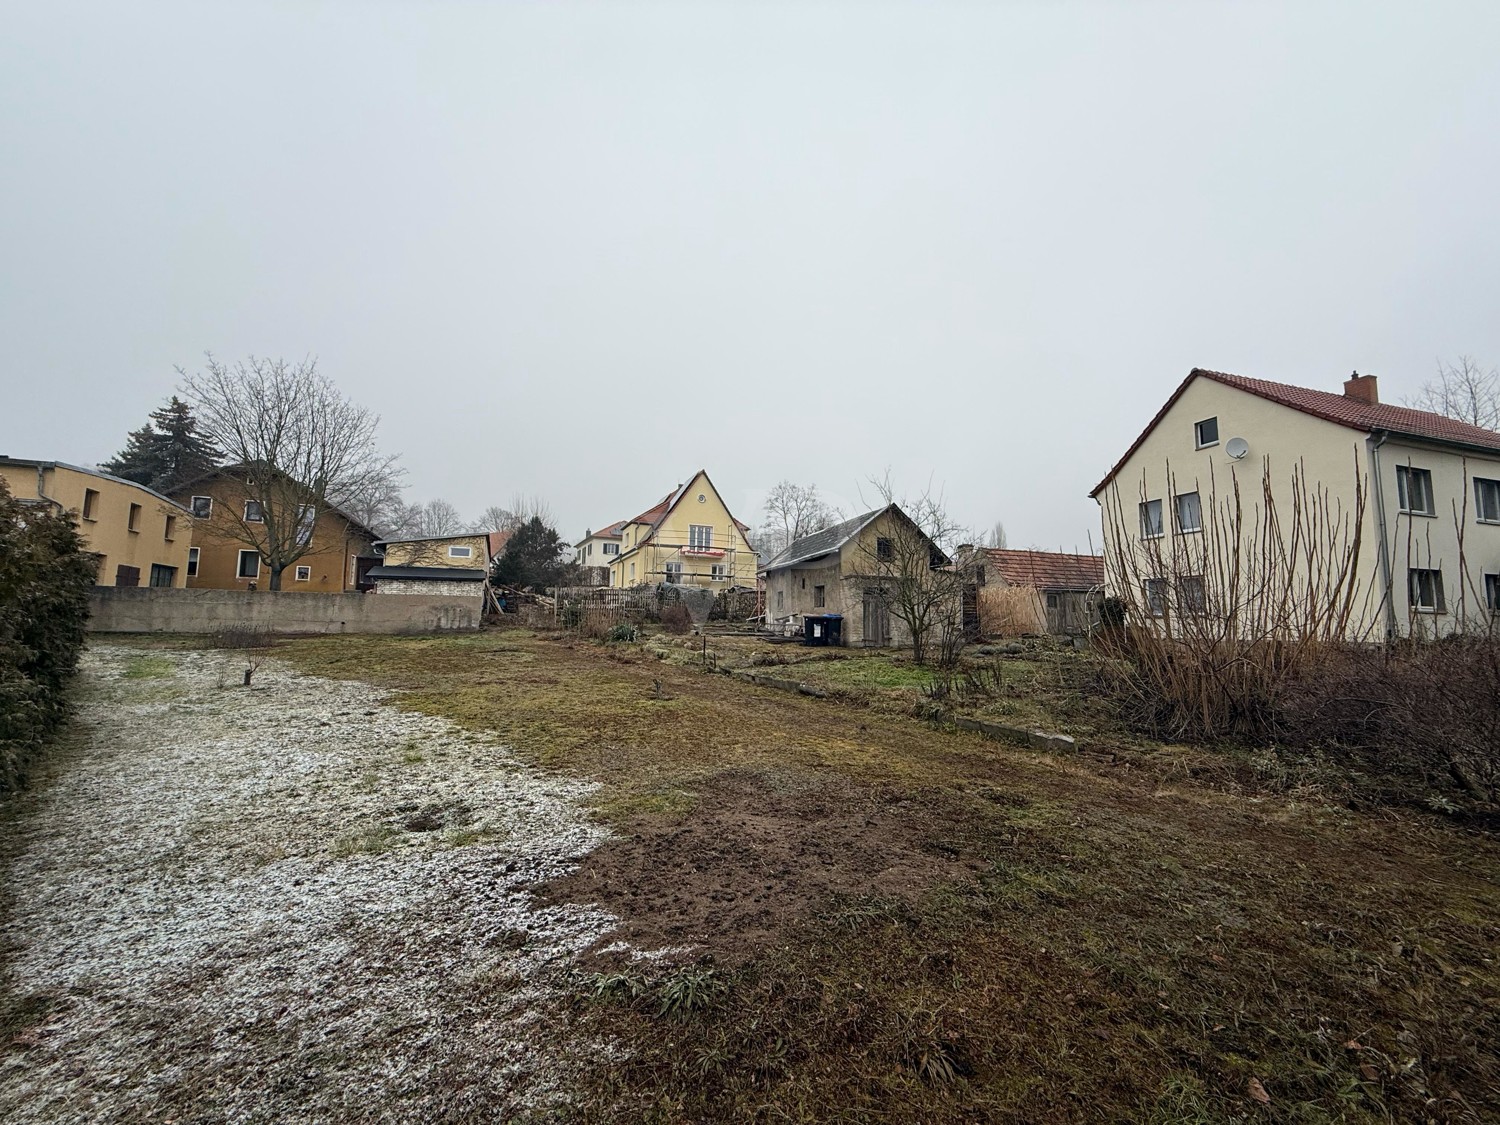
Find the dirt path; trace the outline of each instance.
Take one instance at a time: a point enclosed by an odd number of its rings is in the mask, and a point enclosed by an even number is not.
[[[147,653],[102,645],[89,653],[80,678],[76,731],[50,771],[0,821],[0,945],[8,972],[13,1031],[0,1056],[0,1119],[11,1122],[496,1120],[545,1109],[567,1083],[539,1043],[554,1032],[533,1026],[538,1000],[555,988],[573,953],[610,932],[615,920],[595,908],[536,904],[527,888],[566,873],[602,836],[581,808],[589,788],[529,770],[495,741],[458,732],[450,723],[390,708],[378,689],[262,667],[251,691],[236,686],[240,670],[225,653]]]

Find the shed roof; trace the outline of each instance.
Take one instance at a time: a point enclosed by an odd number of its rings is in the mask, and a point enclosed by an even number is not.
[[[841,549],[851,539],[894,504],[871,511],[796,540],[770,560],[762,570],[766,572],[781,569],[814,559]]]
[[[1089,494],[1094,497],[1112,480],[1194,380],[1202,377],[1339,425],[1366,432],[1388,431],[1394,434],[1500,452],[1500,434],[1437,413],[1383,403],[1370,403],[1345,395],[1203,369],[1194,368],[1179,386],[1106,476]]]
[[[1104,583],[1104,562],[1102,556],[1032,550],[987,548],[983,550],[989,564],[1008,585],[1028,586],[1043,590],[1087,591]]]

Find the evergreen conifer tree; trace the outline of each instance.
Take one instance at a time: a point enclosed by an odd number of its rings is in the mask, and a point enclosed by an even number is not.
[[[167,403],[151,413],[149,424],[129,434],[126,446],[114,459],[99,466],[105,471],[161,492],[168,492],[209,472],[221,462],[222,453],[201,436],[189,405],[173,395]]]

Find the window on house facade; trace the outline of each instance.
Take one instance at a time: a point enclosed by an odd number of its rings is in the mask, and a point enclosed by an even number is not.
[[[191,511],[194,519],[206,519],[211,517],[213,505],[213,497],[196,495],[191,497]]]
[[[472,547],[466,546],[450,545],[447,550],[448,558],[460,558],[467,559],[472,557],[473,553]]]
[[[1206,611],[1206,591],[1204,577],[1199,575],[1180,576],[1177,585],[1179,611],[1186,615],[1203,615]]]
[[[250,500],[245,502],[244,507],[243,518],[244,522],[264,522],[264,516],[262,502]]]
[[[93,489],[85,489],[81,514],[83,519],[92,521],[97,520],[97,516],[100,492]]]
[[[1441,570],[1413,568],[1409,570],[1409,593],[1411,609],[1418,612],[1436,613],[1440,614],[1446,612]]]
[[[303,582],[310,581],[311,573],[311,569],[310,565],[299,565],[295,567],[294,576],[294,581]]]
[[[175,538],[176,522],[176,517],[172,514],[165,517],[164,540],[171,541]]]
[[[681,562],[668,562],[665,567],[666,571],[666,581],[671,584],[675,584],[680,583],[682,579],[683,565]]]
[[[174,583],[177,568],[161,564],[152,564],[149,574],[149,586],[159,588],[170,588]]]
[[[690,525],[689,546],[695,548],[711,548],[713,544],[713,528],[709,525]]]
[[[260,556],[257,550],[241,550],[238,552],[237,577],[244,579],[255,579],[259,577],[260,569]]]
[[[1175,498],[1175,508],[1178,533],[1193,533],[1202,531],[1201,495],[1196,491],[1188,493],[1178,494]]]
[[[1163,526],[1162,499],[1145,501],[1139,505],[1141,532],[1142,538],[1150,538],[1161,537],[1164,533]]]
[[[778,589],[776,593],[776,607],[778,611],[784,610],[784,590],[780,590]]]
[[[814,585],[814,606],[820,608],[825,606],[825,595],[826,587],[823,585]]]
[[[606,543],[602,545],[602,553],[606,556],[617,556],[620,552],[620,544],[616,543]]]
[[[711,568],[711,579],[714,581],[725,581],[727,578],[727,566],[724,564],[713,564]]]
[[[192,577],[197,576],[199,567],[200,548],[196,547],[189,548],[187,567],[187,576]]]
[[[140,530],[140,519],[143,505],[132,503],[129,507],[127,527],[130,532],[138,533]]]
[[[1153,617],[1161,617],[1165,614],[1168,584],[1166,579],[1160,578],[1149,578],[1142,582],[1146,613]]]
[[[1430,470],[1407,466],[1396,466],[1399,506],[1401,511],[1408,514],[1435,515],[1435,507]]]
[[[633,561],[630,565],[630,579],[633,581],[636,577],[636,565]]]
[[[1500,522],[1500,480],[1475,478],[1476,517],[1482,522]]]
[[[1216,445],[1219,439],[1217,416],[1194,423],[1195,447],[1200,449]]]
[[[1486,604],[1490,614],[1500,616],[1500,573],[1487,573],[1483,576]]]
[[[316,512],[313,506],[305,506],[299,509],[296,541],[298,545],[306,546],[311,543],[315,529],[316,519]]]
[[[894,551],[891,539],[887,537],[878,537],[876,541],[876,555],[878,560],[885,562],[891,561],[894,557]]]
[[[1060,598],[1057,593],[1048,593],[1046,596],[1046,605],[1048,609],[1055,609],[1059,608]]]

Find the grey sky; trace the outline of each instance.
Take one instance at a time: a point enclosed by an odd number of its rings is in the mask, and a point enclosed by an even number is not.
[[[706,4],[66,4],[5,4],[0,71],[0,452],[89,463],[111,456],[202,354],[318,356],[323,370],[382,417],[383,444],[404,455],[413,500],[444,496],[469,517],[517,492],[544,494],[569,537],[644,508],[703,466],[743,520],[758,523],[761,492],[782,477],[810,482],[853,508],[860,482],[888,467],[903,487],[942,486],[957,516],[976,525],[1004,519],[1014,545],[1085,546],[1099,519],[1086,494],[1193,365],[1337,390],[1351,368],[1380,375],[1383,398],[1399,399],[1460,351],[1499,364],[1500,4]]]

